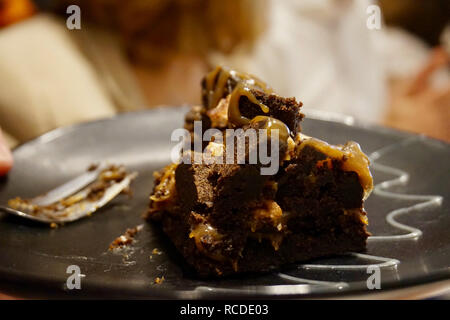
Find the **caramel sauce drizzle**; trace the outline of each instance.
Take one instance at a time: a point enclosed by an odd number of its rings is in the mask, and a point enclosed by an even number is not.
[[[207,255],[214,260],[219,261],[224,261],[225,257],[221,253],[220,251],[207,251],[203,245],[203,241],[205,241],[205,238],[208,237],[213,241],[220,241],[223,237],[217,230],[217,229],[206,223],[200,223],[190,232],[189,237],[194,239],[196,246],[198,250],[203,252]]]
[[[279,130],[279,137],[285,142],[290,135],[290,130],[282,121],[268,116],[256,116],[252,120],[242,115],[239,109],[239,101],[242,96],[247,97],[250,102],[259,106],[262,112],[267,114],[270,110],[269,107],[259,101],[251,91],[253,89],[260,90],[271,95],[273,91],[266,83],[254,76],[244,73],[218,66],[205,77],[206,83],[206,89],[208,93],[208,109],[215,108],[226,91],[229,78],[234,80],[237,84],[230,94],[228,109],[228,121],[237,126],[243,126],[252,123],[265,121],[264,129],[268,129],[268,135],[270,135],[270,131],[274,129]]]
[[[269,111],[268,107],[258,101],[251,92],[248,94],[243,91],[250,91],[250,89],[257,89],[269,94],[273,93],[273,90],[263,81],[252,75],[229,69],[221,66],[218,66],[205,77],[206,83],[206,89],[208,93],[208,108],[214,108],[223,96],[225,92],[227,83],[230,78],[238,84],[233,90],[233,92],[239,92],[247,96],[251,101],[260,106],[265,114]]]
[[[252,120],[245,117],[241,115],[239,108],[239,101],[242,96],[247,97],[251,103],[258,105],[264,113],[268,113],[270,109],[265,105],[257,100],[253,93],[251,92],[251,88],[246,85],[245,83],[241,82],[235,88],[232,92],[230,97],[228,113],[228,119],[234,124],[238,126],[242,126],[250,123]]]
[[[282,141],[287,141],[290,136],[290,131],[286,124],[283,122],[277,119],[271,117],[263,116],[256,116],[249,122],[252,123],[265,122],[262,128],[267,130],[267,135],[270,136],[272,130],[278,130],[279,138]]]

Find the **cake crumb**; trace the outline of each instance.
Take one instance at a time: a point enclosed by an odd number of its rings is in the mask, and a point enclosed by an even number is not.
[[[163,275],[160,279],[160,277],[156,277],[154,280],[154,283],[158,285],[162,284],[163,283],[165,279]]]
[[[152,255],[156,255],[154,254],[158,255],[161,255],[162,253],[158,248],[154,248],[152,251]]]
[[[143,229],[143,225],[139,225],[135,227],[130,229],[127,229],[125,233],[116,238],[109,246],[109,250],[112,250],[126,246],[132,243],[133,243],[135,235],[140,231]]]
[[[50,224],[50,228],[54,229],[58,228],[58,224],[54,222],[53,222],[51,223]]]

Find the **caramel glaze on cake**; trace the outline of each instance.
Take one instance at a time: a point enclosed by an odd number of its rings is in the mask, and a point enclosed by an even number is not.
[[[363,205],[372,188],[372,177],[368,168],[370,163],[356,142],[349,142],[342,146],[333,146],[300,133],[301,105],[293,98],[284,98],[277,95],[263,82],[249,75],[219,67],[205,77],[202,83],[203,105],[192,109],[186,116],[185,128],[193,131],[193,120],[202,121],[204,130],[213,127],[223,130],[227,128],[266,128],[270,137],[270,129],[279,129],[280,167],[276,175],[260,175],[261,164],[191,164],[183,163],[170,165],[155,174],[155,186],[151,196],[148,218],[161,223],[165,232],[189,264],[202,276],[220,276],[244,272],[263,272],[277,268],[285,264],[348,252],[365,250],[368,234],[366,230],[367,218]],[[211,142],[206,146],[218,153],[227,146]],[[195,156],[193,149],[188,156]],[[255,146],[247,144],[248,150]]]

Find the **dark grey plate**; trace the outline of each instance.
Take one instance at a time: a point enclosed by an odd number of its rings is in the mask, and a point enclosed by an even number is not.
[[[152,186],[152,172],[167,164],[171,148],[170,133],[182,123],[185,108],[169,108],[121,115],[117,117],[53,131],[14,150],[15,166],[7,179],[0,180],[0,203],[4,204],[9,198],[17,196],[28,197],[36,196],[81,173],[92,163],[104,160],[124,164],[140,173],[133,186],[135,196],[131,199],[121,196],[91,217],[56,229],[0,214],[0,290],[13,290],[16,294],[65,297],[146,297],[150,298],[279,297],[307,297],[313,295],[332,295],[367,291],[367,265],[377,265],[381,269],[381,289],[411,286],[447,278],[450,274],[450,218],[449,214],[450,166],[450,147],[445,143],[423,137],[376,127],[361,127],[338,122],[313,119],[304,120],[303,132],[336,144],[350,140],[358,141],[365,152],[379,158],[374,161],[373,172],[376,184],[387,188],[371,195],[366,204],[370,222],[369,230],[376,236],[407,235],[411,230],[402,230],[388,223],[386,217],[394,211],[396,221],[420,230],[422,234],[418,239],[371,239],[365,256],[349,255],[312,261],[307,265],[292,265],[277,273],[258,275],[247,275],[219,280],[199,280],[191,273],[165,236],[154,226],[143,221],[141,214],[145,211]],[[119,255],[107,251],[109,243],[128,228],[144,223],[144,229],[137,236],[137,242],[128,250]],[[81,290],[68,290],[66,286],[68,265],[77,265],[85,276],[81,278]],[[165,280],[161,285],[154,285],[154,279],[164,276]],[[154,247],[162,251],[162,255],[151,255]],[[403,175],[402,180],[392,180]]]

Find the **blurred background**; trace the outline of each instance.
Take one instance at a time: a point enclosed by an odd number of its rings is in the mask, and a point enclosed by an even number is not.
[[[200,103],[200,81],[203,75],[218,63],[258,76],[270,84],[282,96],[294,96],[303,103],[306,116],[329,118],[350,116],[358,121],[383,125],[409,131],[421,133],[450,142],[450,73],[449,64],[450,42],[450,0],[378,0],[135,0],[0,0],[0,127],[10,148],[56,127],[115,115],[119,113],[164,105],[169,107]],[[67,13],[68,5],[77,4],[81,10],[81,29],[68,29],[66,22],[73,12]],[[370,5],[377,5],[381,10],[381,25],[372,28],[376,13]]]

